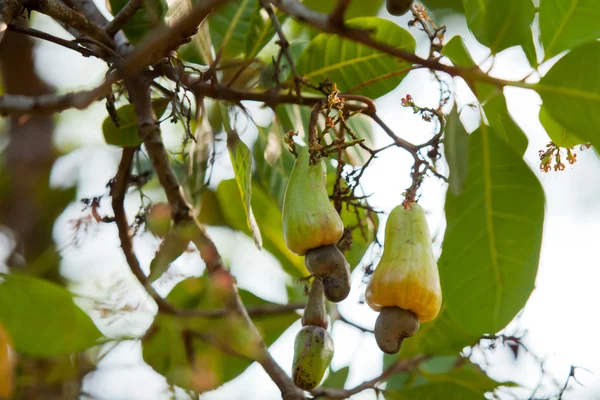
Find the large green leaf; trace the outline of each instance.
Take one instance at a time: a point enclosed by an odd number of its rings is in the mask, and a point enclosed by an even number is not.
[[[438,400],[442,399],[447,400],[485,400],[484,392],[476,391],[461,385],[453,383],[445,383],[432,383],[408,388],[395,392],[385,392],[385,400]]]
[[[260,230],[255,218],[251,203],[252,193],[252,154],[244,142],[243,143],[235,130],[229,130],[227,134],[227,144],[235,175],[235,180],[238,186],[239,191],[242,198],[248,226],[256,245],[260,249],[262,246],[262,239]]]
[[[258,126],[258,138],[253,148],[254,158],[256,162],[256,169],[254,175],[254,179],[277,204],[281,210],[288,180],[294,165],[295,159],[284,144],[282,139],[283,135],[275,131],[276,126],[272,124],[270,128],[265,128]]]
[[[509,144],[520,156],[524,155],[528,145],[528,140],[526,135],[514,121],[510,115],[506,103],[505,96],[503,96],[501,92],[496,92],[495,95],[488,99],[483,107],[490,126],[493,128],[493,132],[498,134],[509,143]]]
[[[212,43],[215,49],[215,53],[220,54],[225,58],[232,58],[243,54],[247,48],[246,44],[258,0],[235,0],[229,2],[222,7],[215,13],[210,16],[208,21],[210,28]]]
[[[13,339],[15,348],[19,352],[33,356],[48,357],[68,354],[82,351],[96,344],[97,339],[102,336],[88,315],[73,303],[72,294],[65,289],[53,283],[30,276],[6,275],[0,275],[0,325],[3,325]]]
[[[539,116],[540,122],[553,143],[560,147],[570,148],[580,144],[585,144],[585,141],[573,133],[562,126],[554,120],[543,105],[541,106]]]
[[[199,392],[211,390],[238,376],[252,363],[248,360],[229,354],[207,343],[202,338],[186,336],[185,331],[193,330],[219,343],[224,343],[240,353],[253,358],[256,352],[254,337],[240,317],[231,316],[215,319],[185,319],[159,314],[143,343],[143,356],[145,361],[159,373],[166,377],[170,383]],[[190,278],[179,283],[166,298],[175,306],[188,309],[219,309],[224,307],[220,294],[220,289],[206,277]],[[284,314],[252,318],[267,346],[271,344],[299,317],[294,311]],[[239,290],[242,301],[247,307],[268,306],[272,304],[261,299],[246,291]]]
[[[104,138],[107,144],[122,147],[136,147],[142,144],[142,139],[138,136],[137,116],[134,107],[131,103],[121,107],[117,110],[118,122],[118,127],[110,116],[106,117],[102,126]],[[153,101],[152,105],[154,112],[159,119],[165,111],[169,103],[168,99],[161,98]]]
[[[456,35],[449,40],[444,46],[442,50],[442,54],[450,59],[454,65],[466,68],[473,68],[478,67],[469,52],[463,38],[459,35]],[[496,88],[490,85],[479,82],[471,83],[473,82],[467,82],[479,100],[482,104],[489,96],[496,91]]]
[[[482,392],[489,392],[494,390],[500,386],[515,386],[515,384],[511,382],[499,382],[489,377],[479,366],[468,361],[459,367],[453,369],[442,373],[432,373],[420,368],[419,372],[429,381],[433,383],[438,383],[445,382],[457,384],[476,391]]]
[[[534,16],[534,7],[531,0],[507,0],[503,1],[491,0],[463,0],[464,7],[468,25],[470,29],[479,42],[490,48],[493,55],[512,46],[522,46],[532,64],[535,64],[535,52],[531,27]]]
[[[245,52],[247,60],[248,59],[254,58],[271,39],[272,39],[276,32],[270,19],[265,13],[261,12],[262,7],[258,1],[254,1],[255,4],[252,16],[250,20],[248,31],[246,37],[246,47]],[[276,14],[282,26],[288,15],[276,11]]]
[[[443,305],[439,316],[433,322],[423,325],[419,333],[406,343],[405,352],[423,352],[437,354],[450,354],[460,351],[464,346],[473,345],[483,333],[496,333],[508,324],[523,307],[533,289],[538,265],[544,218],[544,196],[540,183],[520,156],[486,126],[482,126],[469,137],[469,169],[462,193],[458,197],[448,191],[445,207],[447,222],[442,254],[438,262],[443,294]]]
[[[541,0],[539,11],[541,38],[544,47],[545,59],[548,59],[564,51],[594,40],[600,37],[600,2],[597,0]]]
[[[542,98],[545,107],[553,119],[565,128],[581,138],[590,142],[597,147],[600,145],[600,79],[598,79],[598,65],[600,65],[600,42],[593,42],[573,50],[557,62],[535,87]]]
[[[352,1],[349,6],[345,16],[347,18],[351,18],[369,16],[377,15],[378,11],[380,10],[384,0],[377,0],[367,1],[361,0],[363,1]],[[304,0],[303,4],[307,7],[319,12],[329,14],[337,2],[337,0]]]
[[[335,83],[342,92],[350,91],[373,98],[382,96],[395,88],[406,75],[411,64],[398,60],[394,57],[372,49],[364,45],[329,34],[321,34],[314,38],[301,55],[297,63],[297,72],[314,83],[324,82],[327,77],[331,82]],[[415,40],[407,31],[390,21],[375,17],[364,17],[349,20],[348,25],[358,28],[373,30],[372,37],[376,40],[407,51],[414,52],[415,46]]]
[[[444,140],[444,151],[449,167],[450,173],[448,177],[449,189],[454,195],[458,195],[462,192],[462,187],[467,176],[468,162],[468,151],[469,139],[468,134],[459,118],[459,115],[455,107],[447,118]]]
[[[274,199],[270,198],[260,186],[253,184],[252,206],[258,223],[262,228],[263,242],[264,248],[277,258],[285,271],[294,277],[303,277],[308,275],[303,258],[292,253],[287,247],[284,241],[281,223],[282,217],[281,211]],[[229,226],[250,236],[250,232],[246,223],[246,218],[241,198],[235,180],[225,180],[220,183],[216,193],[220,208]]]
[[[141,6],[122,28],[127,38],[132,44],[136,44],[142,41],[152,29],[163,23],[168,7],[166,1],[162,0],[145,0]],[[124,7],[128,4],[129,0],[109,0],[107,3],[110,12],[115,15]]]

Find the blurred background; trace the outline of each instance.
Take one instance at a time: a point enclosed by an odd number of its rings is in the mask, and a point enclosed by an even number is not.
[[[560,172],[540,173],[538,151],[544,149],[549,140],[538,119],[541,100],[532,90],[506,89],[509,112],[530,139],[525,158],[540,180],[546,192],[546,215],[542,249],[536,288],[522,313],[504,331],[508,335],[525,333],[524,343],[533,355],[522,352],[516,360],[508,346],[476,352],[472,357],[496,380],[517,382],[523,389],[500,389],[501,398],[530,398],[532,389],[542,383],[534,398],[543,399],[558,391],[552,378],[563,385],[573,366],[582,367],[575,372],[579,385],[572,381],[563,399],[600,399],[600,345],[596,338],[600,325],[596,307],[600,305],[600,256],[598,245],[600,238],[600,160],[592,149],[578,150],[577,163]],[[14,121],[10,146],[6,134],[0,134],[0,151],[24,179],[50,180],[53,193],[25,193],[13,186],[10,199],[3,193],[0,212],[0,272],[5,272],[8,257],[14,256],[11,228],[24,233],[39,219],[49,219],[47,226],[62,256],[60,274],[68,280],[70,289],[78,295],[77,303],[90,314],[103,333],[109,336],[140,336],[152,322],[156,308],[129,270],[121,252],[115,224],[90,224],[77,230],[73,223],[87,213],[80,202],[71,202],[59,216],[32,213],[27,199],[38,196],[53,201],[74,187],[77,199],[95,197],[106,192],[105,185],[114,176],[121,153],[120,149],[106,145],[100,128],[107,112],[102,101],[83,111],[68,111],[53,117]],[[51,43],[35,40],[31,51],[36,71],[27,71],[23,65],[11,65],[10,58],[17,51],[27,51],[20,36],[7,34],[1,52],[5,93],[15,89],[10,86],[31,87],[32,93],[61,92],[91,88],[101,82],[108,68],[100,60],[90,59]],[[122,341],[102,360],[97,370],[85,377],[83,390],[94,399],[166,399],[172,396],[186,398],[184,392],[170,392],[164,378],[143,363],[139,341]],[[271,302],[287,302],[286,277],[274,256],[257,250],[250,237],[223,227],[208,227],[208,231],[241,287]],[[409,93],[420,106],[437,106],[438,85],[426,71],[413,71],[398,88],[376,102],[380,116],[399,136],[419,144],[431,136],[434,126],[400,105],[400,99]],[[338,320],[332,330],[336,348],[332,370],[350,366],[346,388],[380,375],[384,359],[371,335]],[[402,201],[402,193],[410,184],[411,155],[394,147],[382,153],[367,170],[362,181],[365,193],[372,193],[371,206],[388,212]],[[495,77],[521,80],[532,72],[523,51],[513,48],[498,54],[492,66],[488,51],[471,37],[461,16],[441,16],[438,22],[447,26],[446,40],[458,33],[464,36],[473,58]],[[280,399],[278,388],[255,363],[244,374],[215,391],[201,396],[206,399]],[[438,256],[445,226],[443,210],[446,184],[431,177],[424,182],[420,203],[426,209]],[[356,324],[372,330],[377,315],[361,301],[365,289],[363,268],[354,269],[352,293],[339,307],[343,317]],[[156,285],[163,296],[184,277],[201,275],[204,267],[196,255],[184,253]],[[301,326],[297,320],[271,348],[274,358],[287,372],[291,369],[294,336]],[[160,241],[147,232],[135,237],[135,250],[146,271]],[[457,83],[458,103],[463,109],[461,118],[470,131],[478,127],[478,116],[467,105],[475,99],[463,83]],[[234,176],[224,141],[216,147],[216,167],[211,186]],[[67,39],[70,35],[47,17],[33,13],[31,26]],[[179,125],[164,124],[163,129],[166,146],[177,152],[184,134]],[[257,104],[245,103],[258,124],[267,125],[274,115]],[[239,119],[238,127],[242,140],[250,146],[257,138],[255,126]],[[417,29],[409,29],[417,40],[417,53],[426,56],[428,41]],[[126,206],[132,219],[141,204],[138,196],[129,196]],[[378,127],[374,127],[376,149],[389,143],[389,139]],[[379,14],[407,28],[408,16],[396,18],[383,11]],[[379,249],[373,248],[361,263],[363,267],[377,257]],[[131,312],[105,313],[99,304],[109,308],[132,308]],[[101,202],[100,215],[111,214],[109,202]],[[375,399],[373,391],[366,391],[355,398]],[[0,120],[0,130],[5,133],[9,126],[7,117]],[[150,190],[146,195],[159,200],[161,193]],[[31,232],[29,236],[33,242],[43,232]],[[32,133],[46,132],[32,140]],[[384,228],[385,214],[381,218],[380,228]],[[540,76],[532,75],[528,80],[536,81]],[[16,125],[23,132],[13,134]],[[105,351],[116,345],[107,343]],[[545,374],[539,369],[542,359]],[[448,169],[441,165],[442,174]]]

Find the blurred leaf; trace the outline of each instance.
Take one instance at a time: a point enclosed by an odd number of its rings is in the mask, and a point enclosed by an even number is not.
[[[122,29],[130,43],[137,44],[146,38],[147,34],[153,29],[164,22],[164,18],[168,9],[167,3],[163,0],[145,0],[142,5],[127,22]],[[112,15],[116,15],[121,9],[127,5],[129,0],[108,0],[107,3],[108,8]]]
[[[374,140],[373,139],[373,132],[371,119],[365,115],[359,114],[346,120],[348,125],[359,139],[365,139],[363,144],[373,149]],[[356,167],[361,167],[370,157],[370,153],[359,146],[355,145],[346,149],[344,152],[344,161]]]
[[[431,382],[434,383],[452,383],[460,385],[478,392],[489,392],[493,391],[500,386],[517,386],[511,382],[498,382],[487,375],[479,366],[468,361],[465,364],[448,372],[442,373],[429,373],[421,370],[421,374]]]
[[[372,16],[377,15],[383,4],[384,0],[378,0],[366,1],[352,1],[345,15],[346,19],[359,17]],[[329,14],[332,10],[337,1],[338,0],[304,0],[303,4],[307,7],[319,12]]]
[[[266,52],[265,56],[261,57],[264,63],[260,76],[260,87],[265,88],[272,88],[277,82],[274,76],[275,70],[275,66],[272,59],[273,55]],[[288,52],[295,65],[301,54],[310,42],[304,39],[300,39],[292,42],[289,47]],[[279,77],[279,81],[283,82],[287,80],[292,83],[289,79],[291,74],[291,68],[289,67],[289,63],[286,57],[283,57],[280,63]],[[283,105],[278,105],[279,107]]]
[[[246,44],[250,29],[250,25],[257,5],[257,0],[233,0],[218,9],[217,12],[211,14],[208,20],[210,28],[212,42],[215,49],[215,53],[219,54],[226,59],[233,58],[242,55],[246,50]]]
[[[201,23],[198,29],[198,33],[191,37],[191,41],[181,46],[177,50],[177,54],[180,59],[189,63],[202,64],[209,64],[213,61],[212,48],[212,41],[211,41],[209,24],[205,23]],[[187,0],[181,0],[180,7],[182,8],[181,13],[188,13],[191,9],[191,3]]]
[[[336,83],[340,91],[360,94],[373,98],[380,97],[394,89],[406,75],[412,65],[361,44],[329,34],[319,34],[302,53],[296,65],[298,73],[316,84],[328,78],[332,83]],[[415,40],[411,34],[391,21],[375,17],[364,17],[348,20],[347,25],[357,28],[373,30],[371,37],[376,40],[394,47],[411,52],[415,51]]]
[[[542,125],[550,138],[557,146],[569,148],[582,144],[586,144],[586,142],[582,139],[562,126],[552,118],[546,109],[546,107],[542,105],[540,109],[539,118]]]
[[[259,2],[254,0],[255,3],[246,38],[246,59],[253,59],[273,37],[276,33],[275,29],[267,13],[263,11],[263,9]],[[276,15],[281,25],[283,25],[288,15],[275,10]]]
[[[14,390],[14,383],[16,360],[13,345],[13,341],[1,323],[0,324],[0,399],[7,399],[12,398]]]
[[[600,25],[597,20],[600,16],[600,2],[597,0],[544,0],[540,2],[539,14],[540,22],[541,40],[544,47],[545,59],[548,59],[564,51],[585,43],[593,41],[600,37]]]
[[[462,194],[457,197],[448,191],[445,205],[447,224],[442,254],[438,262],[444,300],[440,314],[433,322],[421,325],[421,330],[404,346],[405,355],[423,352],[431,354],[453,354],[474,343],[485,333],[495,333],[505,327],[523,307],[533,289],[538,266],[544,218],[544,195],[540,183],[520,156],[486,126],[482,126],[469,136],[469,168]]]
[[[171,263],[172,263],[185,252],[190,242],[186,237],[179,234],[177,226],[176,228],[168,233],[161,244],[150,264],[150,272],[147,280],[151,283],[161,277],[163,273],[167,271]]]
[[[597,77],[598,67],[600,63],[600,42],[593,42],[572,51],[558,61],[534,88],[539,93],[550,116],[558,123],[577,136],[592,143],[596,147],[600,146],[600,81]]]
[[[214,226],[223,226],[228,224],[222,212],[215,192],[207,189],[202,193],[200,211],[199,215],[199,219],[202,224]]]
[[[368,214],[366,210],[362,209],[358,209],[358,216],[354,212],[346,210],[344,206],[340,214],[346,229],[351,229],[352,233],[352,247],[344,252],[345,257],[349,264],[352,272],[358,266],[368,248],[375,240],[379,222],[378,215],[372,212]],[[362,230],[359,226],[359,216],[362,223]]]
[[[419,364],[419,372],[426,374],[443,374],[452,371],[460,360],[460,356],[456,355],[451,355],[449,356],[436,356],[426,360]],[[397,356],[393,358],[397,361]]]
[[[170,383],[199,392],[211,390],[233,379],[243,372],[252,363],[246,359],[227,354],[203,341],[201,337],[186,336],[185,331],[193,330],[216,341],[220,341],[244,354],[252,354],[254,345],[251,334],[242,320],[231,315],[216,319],[183,319],[159,314],[143,343],[143,359],[156,371],[166,377]],[[192,309],[219,309],[223,307],[218,288],[207,276],[197,278],[189,278],[179,283],[166,298],[177,307]],[[295,312],[285,314],[252,318],[267,345],[271,344],[299,317]],[[240,290],[240,296],[246,306],[267,306],[273,304],[263,300],[244,290]]]
[[[289,152],[287,147],[282,140],[283,134],[273,131],[277,128],[274,124],[269,127],[265,128],[258,126],[258,137],[253,149],[256,168],[254,175],[254,179],[277,204],[278,208],[282,210],[283,201],[288,180],[295,162],[294,156]]]
[[[107,144],[122,147],[136,147],[142,144],[142,140],[138,134],[137,117],[133,104],[128,104],[121,107],[117,110],[119,126],[115,125],[110,116],[106,117],[103,123],[102,128],[105,140]],[[161,98],[153,101],[152,106],[155,113],[158,119],[163,115],[169,103],[168,99]]]
[[[519,155],[523,156],[528,146],[528,141],[527,137],[518,125],[513,120],[509,113],[506,103],[505,96],[499,93],[487,100],[483,108],[493,132],[499,134]]]
[[[332,388],[343,389],[349,373],[349,369],[348,365],[347,367],[341,368],[336,371],[330,371],[330,373],[326,380],[322,384],[323,387]]]
[[[384,396],[386,400],[438,400],[442,399],[447,400],[485,400],[484,392],[479,392],[457,384],[451,383],[432,383],[403,389],[396,392],[386,391]]]
[[[269,197],[259,185],[253,184],[252,206],[258,223],[262,228],[264,248],[277,258],[285,271],[294,277],[303,277],[308,275],[303,258],[292,253],[287,247],[284,241],[281,223],[282,217],[281,211],[274,200]],[[224,180],[219,185],[216,192],[220,207],[229,226],[250,236],[250,232],[245,222],[246,218],[238,189],[235,180]]]
[[[492,54],[496,54],[501,51],[510,47],[520,45],[528,55],[528,59],[535,65],[535,52],[531,27],[534,16],[534,7],[531,0],[508,0],[504,1],[488,0],[462,0],[469,28],[478,41],[491,49]]]
[[[456,35],[449,40],[444,46],[441,53],[448,58],[456,66],[467,68],[471,68],[475,67],[479,68],[472,58],[463,39],[460,35]],[[473,84],[470,82],[466,82],[470,87],[481,103],[483,102],[497,89],[490,85],[479,82]]]
[[[444,140],[444,152],[449,166],[450,174],[448,179],[449,189],[454,195],[460,195],[462,188],[467,176],[468,164],[468,153],[469,137],[463,125],[455,108],[454,107],[447,119]]]
[[[251,203],[252,195],[252,154],[246,144],[242,141],[235,130],[229,130],[227,133],[227,144],[235,175],[235,180],[238,186],[245,212],[248,226],[257,247],[261,250],[262,244],[262,239],[260,230],[254,215]]]
[[[29,276],[7,275],[1,274],[0,279],[5,281],[0,284],[0,322],[13,339],[15,348],[18,352],[29,355],[43,357],[48,357],[67,354],[82,351],[96,344],[97,339],[102,336],[88,315],[73,303],[72,294],[65,289],[50,282]]]

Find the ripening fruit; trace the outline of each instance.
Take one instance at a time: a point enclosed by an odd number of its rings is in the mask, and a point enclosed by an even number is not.
[[[307,147],[299,150],[299,155],[293,168],[286,190],[284,198],[282,223],[285,242],[289,249],[297,255],[304,255],[310,249],[337,243],[343,235],[344,228],[342,220],[331,203],[326,188],[326,168],[325,163],[322,159],[314,165],[309,165],[309,155]]]
[[[386,0],[386,8],[390,14],[396,16],[400,16],[406,13],[410,8],[414,0]]]
[[[345,299],[350,292],[351,280],[349,265],[342,252],[334,245],[328,245],[308,250],[305,256],[305,264],[308,271],[323,283],[325,297],[332,302],[339,302]]]
[[[421,323],[433,320],[440,311],[442,296],[438,270],[431,244],[431,239],[424,211],[417,203],[410,203],[406,209],[402,206],[398,206],[391,212],[386,224],[384,249],[381,260],[378,265],[366,290],[366,301],[374,310],[379,311],[384,307],[397,307],[410,311],[415,314]]]
[[[301,320],[303,326],[312,325],[321,327],[327,329],[328,325],[327,314],[325,304],[325,299],[323,289],[323,284],[318,279],[314,279],[312,285],[308,300]]]
[[[374,333],[379,348],[384,352],[388,354],[393,354],[398,353],[404,339],[413,336],[419,329],[419,322],[415,314],[410,311],[397,307],[384,307],[381,311],[376,321]]]
[[[317,326],[307,325],[296,335],[292,373],[294,382],[296,386],[304,390],[310,390],[319,385],[333,357],[334,349],[334,344],[327,330]]]

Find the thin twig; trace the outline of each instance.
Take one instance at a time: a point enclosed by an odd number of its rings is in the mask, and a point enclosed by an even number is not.
[[[111,37],[115,35],[133,16],[136,12],[143,5],[145,0],[129,0],[127,4],[120,10],[108,24],[105,28],[105,32]]]
[[[20,25],[16,24],[11,24],[8,26],[8,30],[40,39],[48,41],[80,53],[81,54],[86,57],[90,57],[90,56],[102,59],[101,55],[90,49],[78,45],[77,41],[72,41],[63,39],[35,29]]]

